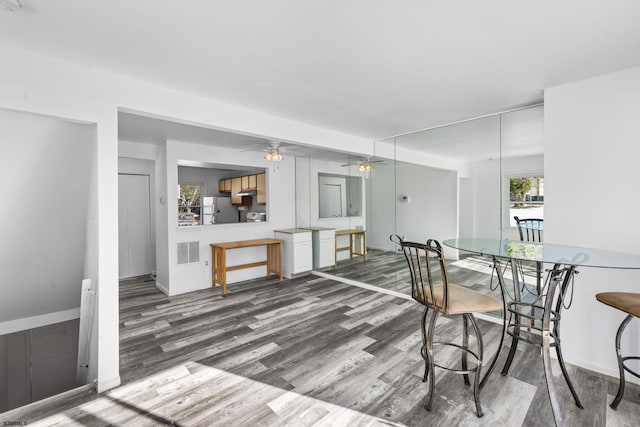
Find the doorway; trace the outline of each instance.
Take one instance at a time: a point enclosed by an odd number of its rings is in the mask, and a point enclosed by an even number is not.
[[[152,263],[151,242],[150,197],[150,175],[136,174],[121,174],[119,176],[119,278],[121,279],[151,274],[153,269]]]

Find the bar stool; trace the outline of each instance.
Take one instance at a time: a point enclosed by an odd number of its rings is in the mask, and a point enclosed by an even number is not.
[[[506,311],[505,303],[495,298],[449,282],[447,276],[442,248],[438,241],[429,238],[426,244],[403,241],[399,236],[391,236],[391,240],[400,245],[409,267],[412,286],[412,297],[425,307],[421,324],[423,339],[421,354],[425,361],[425,370],[423,382],[429,381],[429,389],[425,409],[431,411],[434,393],[435,375],[435,367],[441,368],[453,373],[463,375],[465,384],[470,385],[469,374],[474,374],[474,399],[478,418],[483,416],[479,398],[480,390],[493,367],[502,347],[502,340],[483,380],[480,379],[483,365],[483,339],[473,314],[477,312]],[[463,322],[462,345],[449,342],[434,341],[434,332],[438,314],[447,315],[461,315]],[[452,346],[461,350],[461,364],[459,369],[440,365],[434,361],[433,344]],[[477,341],[477,352],[472,351],[469,345],[469,323],[475,333]],[[468,356],[472,357],[472,367],[468,367]],[[428,310],[432,310],[430,319],[427,323]]]
[[[640,360],[639,356],[632,356],[622,357],[620,345],[622,333],[630,322],[633,317],[640,318],[640,294],[636,293],[618,292],[605,292],[596,295],[596,299],[600,302],[627,313],[627,315],[619,327],[616,336],[615,342],[618,365],[620,374],[618,392],[610,406],[614,410],[617,408],[623,396],[625,388],[625,370],[640,379],[640,373],[634,371],[624,364],[628,360]]]

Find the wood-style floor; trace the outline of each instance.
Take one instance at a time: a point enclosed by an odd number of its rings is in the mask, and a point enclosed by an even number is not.
[[[481,396],[485,416],[479,420],[475,415],[471,388],[464,385],[461,377],[437,369],[436,395],[432,413],[423,409],[427,389],[421,381],[424,364],[419,354],[421,307],[415,302],[315,276],[309,276],[281,282],[266,279],[230,285],[228,295],[223,297],[218,287],[169,298],[156,289],[151,278],[123,281],[120,287],[120,360],[123,385],[97,396],[89,392],[72,393],[0,415],[0,424],[16,421],[37,425],[128,426],[167,425],[196,426],[304,426],[308,425],[339,426],[400,425],[415,426],[549,426],[553,424],[538,348],[521,345],[508,377],[495,372]],[[558,391],[567,426],[639,425],[640,421],[640,388],[630,384],[617,412],[607,407],[616,389],[616,380],[569,365],[570,373],[586,409],[577,409],[566,386],[558,376]],[[499,328],[494,323],[480,322],[489,355],[495,350]],[[443,318],[436,332],[443,337],[458,336],[460,320]],[[445,348],[437,354],[441,362],[458,362],[459,354]]]

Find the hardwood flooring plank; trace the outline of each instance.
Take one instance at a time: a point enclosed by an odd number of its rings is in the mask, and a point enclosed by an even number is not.
[[[428,386],[421,381],[425,366],[420,354],[422,306],[413,301],[315,276],[306,276],[290,280],[262,279],[229,285],[229,292],[222,297],[219,286],[169,298],[157,289],[154,281],[144,277],[120,282],[120,355],[122,386],[96,396],[56,397],[50,402],[0,414],[0,424],[9,421],[25,421],[35,425],[86,426],[129,425],[226,426],[230,425],[325,426],[378,426],[382,425],[433,426],[547,426],[553,423],[538,347],[520,344],[508,377],[498,375],[506,353],[480,396],[486,414],[481,420],[476,417],[471,388],[464,385],[461,377],[436,370],[436,392],[432,413],[423,408]],[[553,363],[557,389],[567,427],[590,425],[636,425],[640,415],[640,386],[631,383],[617,412],[607,407],[618,385],[615,379],[569,365],[571,376],[586,409],[576,409],[556,362]],[[365,264],[360,260],[340,262],[338,268],[329,270],[345,277],[357,277],[407,292],[409,283],[404,259],[399,254],[373,251]],[[440,317],[435,331],[437,340],[461,342],[460,316]],[[485,288],[490,275],[460,266],[451,267],[453,277],[465,282],[463,286]],[[501,328],[479,320],[488,360],[497,346]],[[461,355],[457,348],[435,346],[437,363],[460,366]],[[488,270],[482,261],[467,260],[467,265]]]

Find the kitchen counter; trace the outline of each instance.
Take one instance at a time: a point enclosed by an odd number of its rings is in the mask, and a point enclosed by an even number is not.
[[[299,233],[308,233],[312,230],[311,229],[301,228],[291,228],[289,229],[284,229],[274,230],[275,233],[296,234]]]

